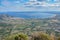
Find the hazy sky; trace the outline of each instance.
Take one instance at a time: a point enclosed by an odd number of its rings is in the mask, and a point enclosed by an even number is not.
[[[0,0],[0,12],[4,12],[13,11],[60,11],[60,0]]]

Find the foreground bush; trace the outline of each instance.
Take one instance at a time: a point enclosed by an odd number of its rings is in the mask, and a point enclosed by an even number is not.
[[[60,37],[58,37],[58,40],[60,40]]]
[[[38,33],[34,33],[32,36],[32,39],[30,40],[50,40],[50,38],[48,34],[39,32]]]
[[[22,33],[20,34],[18,34],[12,35],[6,38],[6,40],[28,40],[28,36]]]

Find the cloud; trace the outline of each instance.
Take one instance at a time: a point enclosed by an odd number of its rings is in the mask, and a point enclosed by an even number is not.
[[[46,2],[42,1],[44,2],[35,1],[31,1],[26,3],[23,5],[28,6],[34,6],[39,7],[37,6],[48,7],[59,7],[60,5],[59,1],[58,3],[50,3]]]
[[[51,3],[53,4],[43,1],[44,2],[36,1],[35,2],[30,0],[29,2],[21,3],[21,1],[17,0],[19,1],[12,1],[14,2],[7,1],[3,1],[2,4],[4,6],[0,6],[0,12],[5,12],[12,11],[16,12],[17,11],[60,11],[60,3]]]

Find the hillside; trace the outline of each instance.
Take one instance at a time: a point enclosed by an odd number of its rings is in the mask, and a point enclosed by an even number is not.
[[[43,31],[47,33],[50,34],[51,32],[54,32],[56,34],[56,36],[60,35],[60,34],[57,34],[60,33],[60,15],[57,15],[50,18],[45,18],[45,19],[24,19],[25,18],[13,17],[5,14],[4,15],[0,15],[0,39],[4,39],[8,35],[22,32],[28,35],[31,35],[32,32]],[[59,32],[57,33],[57,32]]]

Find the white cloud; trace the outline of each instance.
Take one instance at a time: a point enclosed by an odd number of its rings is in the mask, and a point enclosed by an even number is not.
[[[13,11],[17,12],[15,11],[60,11],[60,3],[56,3],[50,4],[51,3],[41,2],[37,1],[33,2],[32,1],[24,3],[24,5],[21,4],[20,1],[8,2],[9,1],[4,1],[1,3],[5,6],[0,6],[0,12],[2,12]]]
[[[59,7],[60,5],[60,3],[49,3],[45,2],[33,1],[35,2],[31,1],[29,2],[28,2],[24,5],[27,6],[34,6],[32,5],[37,6],[47,7],[51,6],[49,7]]]

